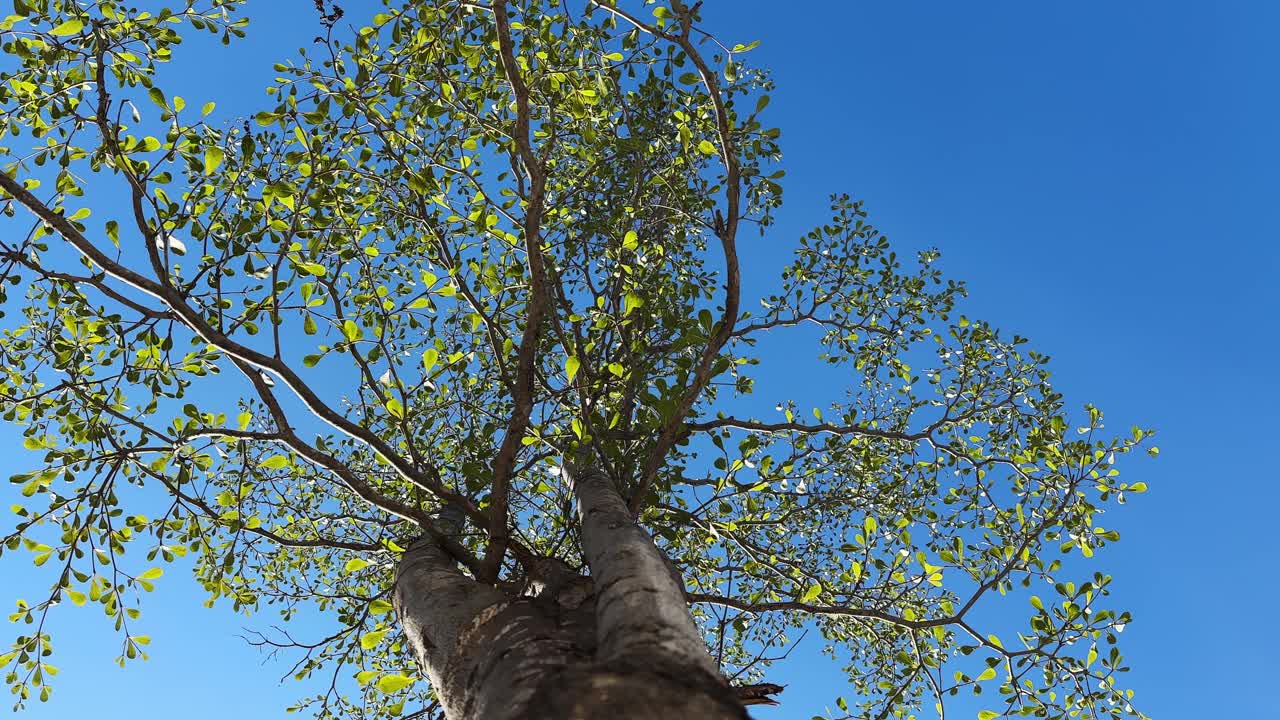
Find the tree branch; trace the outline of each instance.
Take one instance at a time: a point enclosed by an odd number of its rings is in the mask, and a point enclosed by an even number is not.
[[[531,139],[529,89],[520,75],[520,66],[516,58],[506,0],[497,0],[492,7],[496,23],[501,65],[516,100],[515,140],[517,151],[530,182],[523,231],[530,283],[524,328],[519,347],[515,385],[512,391],[513,407],[502,442],[494,461],[488,525],[489,541],[483,560],[481,580],[495,582],[509,542],[508,518],[512,471],[533,409],[533,389],[541,330],[548,303],[541,232],[545,198],[546,178],[541,162],[534,152]]]

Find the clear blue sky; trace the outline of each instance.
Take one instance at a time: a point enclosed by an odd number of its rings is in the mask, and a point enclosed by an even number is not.
[[[1140,0],[1064,3],[989,2],[778,2],[709,0],[709,24],[729,42],[762,40],[751,60],[772,69],[779,86],[770,109],[786,150],[786,207],[768,239],[747,244],[744,264],[758,290],[775,277],[795,237],[824,217],[828,193],[843,190],[866,200],[874,222],[903,247],[939,246],[947,272],[970,282],[969,312],[1029,338],[1052,357],[1058,385],[1073,403],[1099,403],[1114,429],[1137,423],[1158,427],[1159,461],[1131,460],[1125,472],[1152,489],[1109,520],[1125,537],[1093,560],[1116,578],[1114,602],[1137,617],[1123,637],[1141,707],[1156,718],[1268,718],[1280,715],[1274,692],[1280,634],[1264,603],[1280,591],[1272,516],[1280,497],[1280,478],[1266,449],[1277,447],[1271,423],[1280,398],[1276,376],[1280,208],[1280,4],[1269,0],[1205,2]],[[98,717],[275,718],[301,690],[236,637],[255,621],[201,608],[191,583],[174,572],[144,609],[153,642],[152,661],[121,671],[110,663],[117,643],[91,608],[63,608],[59,621],[59,673],[54,703],[28,711],[29,718]],[[202,72],[178,81],[190,104],[217,99],[220,111],[253,110],[276,60],[316,34],[311,0],[254,0],[250,39],[233,51],[188,58],[174,69]],[[809,718],[842,691],[836,673],[811,651],[771,680],[790,684],[777,717]],[[6,561],[0,601],[7,607],[28,573]],[[0,475],[26,468],[31,459],[4,454]]]

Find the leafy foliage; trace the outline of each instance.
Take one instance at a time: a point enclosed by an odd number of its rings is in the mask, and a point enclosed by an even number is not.
[[[147,638],[134,632],[141,598],[161,577],[163,563],[187,562],[213,602],[289,620],[302,612],[327,613],[336,630],[318,641],[266,633],[258,644],[299,653],[292,674],[342,679],[303,703],[321,717],[386,717],[429,704],[386,600],[397,556],[413,535],[440,532],[441,512],[461,512],[466,531],[451,552],[476,576],[519,593],[541,555],[583,564],[566,492],[553,473],[561,454],[589,448],[684,574],[694,609],[728,676],[758,679],[778,650],[812,626],[846,667],[862,714],[905,717],[958,693],[995,691],[987,716],[1139,716],[1115,677],[1126,668],[1114,644],[1129,615],[1104,606],[1110,577],[1081,568],[1117,534],[1098,525],[1100,513],[1146,487],[1120,481],[1114,462],[1148,435],[1109,436],[1095,407],[1073,422],[1050,383],[1045,356],[954,310],[965,289],[941,275],[934,250],[904,261],[848,197],[834,198],[831,217],[807,236],[758,315],[741,309],[737,247],[747,223],[767,234],[781,198],[778,131],[762,124],[772,82],[747,62],[752,45],[723,46],[700,28],[697,7],[604,2],[393,2],[351,34],[328,12],[318,48],[277,66],[266,109],[240,122],[166,92],[154,79],[188,32],[212,32],[229,44],[245,34],[238,0],[192,0],[176,8],[141,10],[116,1],[18,0],[0,26],[0,110],[8,134],[0,176],[8,216],[21,206],[35,222],[10,221],[0,247],[0,307],[8,313],[1,343],[0,413],[20,427],[37,469],[11,478],[22,497],[4,552],[27,552],[55,578],[47,598],[20,602],[12,619],[32,625],[1,658],[18,699],[49,698],[50,610],[61,600],[100,606],[122,634],[121,662],[144,655]],[[820,328],[819,358],[850,381],[847,395],[809,413],[783,399],[773,420],[729,415],[734,398],[769,385],[760,344],[797,326]],[[1030,607],[1026,626],[1001,639],[978,626],[976,607]]]

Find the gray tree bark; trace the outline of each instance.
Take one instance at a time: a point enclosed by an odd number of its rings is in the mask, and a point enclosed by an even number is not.
[[[448,720],[630,720],[638,718],[744,720],[748,716],[714,663],[688,610],[683,588],[648,534],[632,520],[627,506],[607,476],[593,467],[564,469],[577,501],[584,549],[592,577],[548,577],[538,595],[516,597],[466,576],[443,550],[429,540],[418,541],[404,554],[397,575],[393,602],[409,645],[434,686]]]

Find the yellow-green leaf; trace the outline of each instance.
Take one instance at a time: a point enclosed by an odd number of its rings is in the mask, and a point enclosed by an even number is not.
[[[387,400],[386,407],[389,413],[394,417],[401,420],[404,416],[404,412],[403,407],[399,400],[392,398]]]
[[[424,373],[430,373],[437,364],[439,359],[439,352],[433,348],[429,348],[423,352],[423,357]]]
[[[72,35],[80,32],[84,26],[84,22],[79,19],[70,19],[57,26],[50,31],[50,35],[60,37]]]
[[[206,149],[204,156],[204,175],[212,175],[222,164],[225,158],[225,152],[219,147],[210,147]]]
[[[624,315],[628,315],[634,310],[644,305],[643,299],[637,294],[633,292],[627,292],[624,298]]]
[[[360,639],[360,644],[363,649],[368,650],[372,649],[382,642],[388,631],[384,630],[372,631],[364,634]]]
[[[344,571],[348,573],[354,573],[370,565],[370,562],[361,558],[353,558],[344,565]]]
[[[817,598],[822,593],[822,586],[819,584],[814,584],[807,588],[801,598],[801,602],[809,602]]]
[[[397,674],[385,676],[379,680],[377,685],[378,689],[384,693],[390,694],[403,689],[414,683],[415,679],[402,675]]]
[[[269,469],[281,469],[285,467],[289,464],[289,460],[287,456],[283,455],[275,455],[265,459],[259,463],[259,467]]]

